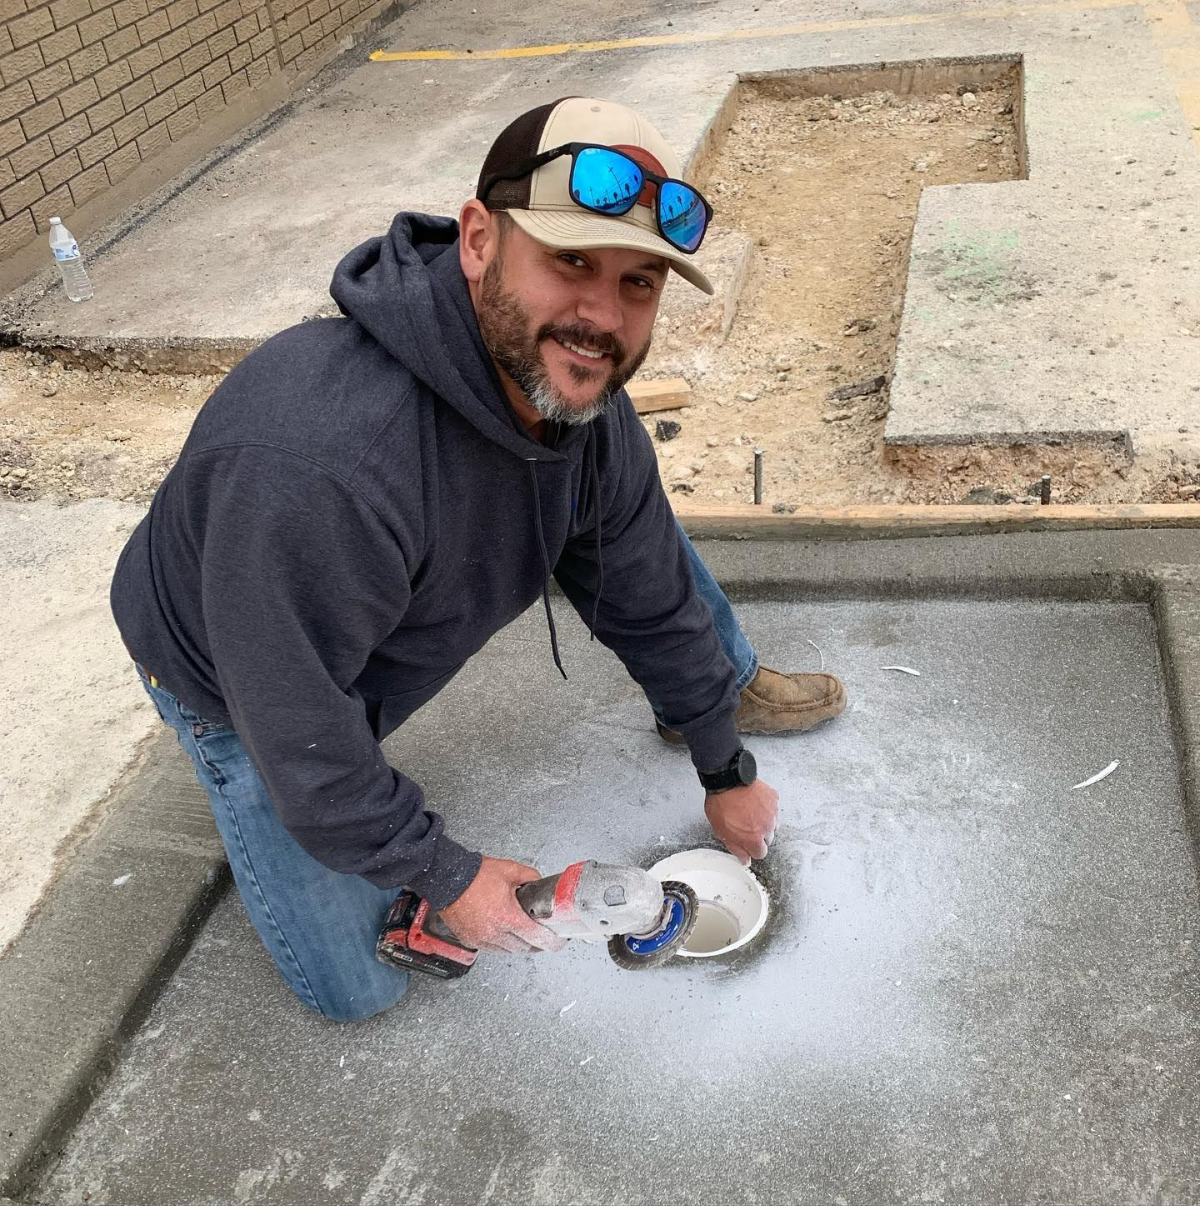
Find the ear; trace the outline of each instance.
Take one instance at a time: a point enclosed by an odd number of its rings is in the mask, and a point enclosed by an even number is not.
[[[468,282],[474,284],[482,280],[485,270],[495,257],[499,248],[499,231],[495,216],[477,199],[471,199],[464,204],[459,216],[460,234],[460,262],[463,273]]]

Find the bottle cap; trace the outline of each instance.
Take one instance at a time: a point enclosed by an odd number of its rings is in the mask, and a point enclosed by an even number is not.
[[[49,220],[51,225],[61,225],[61,217],[51,217]]]

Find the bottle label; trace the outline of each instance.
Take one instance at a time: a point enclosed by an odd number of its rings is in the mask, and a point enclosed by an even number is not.
[[[76,241],[72,240],[69,244],[65,245],[56,246],[52,249],[56,260],[60,262],[78,258],[79,254],[78,246]]]

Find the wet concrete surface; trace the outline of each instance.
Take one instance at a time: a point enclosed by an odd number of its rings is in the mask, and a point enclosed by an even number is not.
[[[486,957],[464,982],[421,981],[393,1013],[351,1028],[321,1021],[293,1002],[257,942],[235,895],[221,904],[34,1201],[107,1203],[807,1202],[1191,1202],[1199,1191],[1197,891],[1153,623],[1141,604],[916,602],[748,604],[738,610],[764,661],[790,668],[825,666],[845,677],[852,705],[843,719],[808,736],[751,740],[763,775],[781,790],[785,820],[761,873],[774,898],[769,930],[745,955],[638,975],[616,970],[599,947],[528,959]],[[510,628],[387,746],[393,762],[418,778],[462,840],[554,870],[582,856],[643,863],[706,839],[699,791],[685,754],[658,743],[637,690],[614,659],[572,623],[563,643],[570,683],[555,680],[542,618],[534,611]],[[1092,789],[1069,789],[1117,757],[1121,768]],[[880,668],[913,666],[920,678]]]

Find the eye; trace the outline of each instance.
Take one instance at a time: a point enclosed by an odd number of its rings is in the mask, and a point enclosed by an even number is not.
[[[583,267],[587,267],[587,262],[580,256],[572,252],[567,251],[560,253],[559,258],[562,262],[566,263],[572,266]]]

